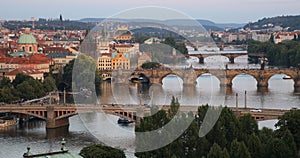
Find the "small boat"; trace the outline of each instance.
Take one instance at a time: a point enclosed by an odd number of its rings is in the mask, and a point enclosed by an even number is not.
[[[286,75],[282,78],[285,79],[292,79],[291,76]]]
[[[127,125],[131,123],[133,123],[133,121],[129,121],[128,119],[124,118],[119,118],[117,122],[119,124],[123,125]]]

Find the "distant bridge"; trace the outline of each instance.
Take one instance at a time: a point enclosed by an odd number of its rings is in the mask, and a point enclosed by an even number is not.
[[[257,52],[259,53],[251,53],[243,52],[239,52],[233,51],[235,52],[209,52],[205,53],[191,54],[186,55],[186,57],[190,57],[193,56],[198,58],[200,64],[204,64],[204,58],[210,57],[213,56],[224,56],[228,58],[230,63],[234,64],[234,59],[237,57],[246,55],[251,56],[261,57],[265,57],[265,53]]]
[[[8,104],[0,106],[0,112],[14,113],[17,114],[23,114],[36,117],[46,121],[46,128],[55,128],[69,126],[69,122],[68,118],[81,113],[91,113],[98,112],[110,114],[127,118],[134,121],[138,120],[138,116],[142,117],[145,116],[150,115],[150,108],[148,107],[136,105],[93,105],[85,104],[76,105],[72,104],[68,105],[42,105],[38,104],[26,105],[11,104]],[[254,119],[261,120],[277,119],[280,116],[289,111],[289,110],[266,109],[262,109],[262,111],[258,112],[251,112],[252,108],[230,108],[234,111],[238,111],[236,113],[240,116],[250,113]],[[190,112],[197,114],[198,106],[186,106],[180,105],[180,111],[185,113]],[[167,110],[170,106],[157,106],[161,109]]]

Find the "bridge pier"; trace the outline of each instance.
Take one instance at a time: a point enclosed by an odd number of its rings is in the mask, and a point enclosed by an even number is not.
[[[151,78],[150,79],[151,84],[155,84],[160,85],[162,84],[162,80],[159,78],[157,77],[153,78],[155,77]]]
[[[58,137],[65,137],[69,134],[69,130],[68,126],[63,126],[65,127],[53,128],[47,128],[46,131],[46,135],[47,139],[54,139]]]
[[[257,81],[257,88],[261,90],[266,89],[268,89],[268,81]]]
[[[200,57],[198,58],[199,60],[199,64],[204,64],[204,57]]]
[[[54,119],[57,117],[55,112],[54,110],[54,106],[49,106],[45,109],[47,109],[47,113],[46,128],[48,129],[52,129],[62,127],[68,127],[69,125],[69,120],[68,118]]]
[[[229,58],[230,63],[233,64],[234,64],[234,58],[235,57],[231,56]]]
[[[294,79],[294,91],[296,92],[300,92],[300,79]]]

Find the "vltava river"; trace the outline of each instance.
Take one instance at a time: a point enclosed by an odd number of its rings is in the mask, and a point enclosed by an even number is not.
[[[183,86],[181,79],[176,76],[168,76],[163,79],[163,85],[153,85],[149,87],[132,84],[128,86],[120,86],[104,82],[102,86],[102,94],[98,100],[102,103],[119,103],[123,104],[128,103],[139,104],[140,100],[142,104],[153,105],[170,104],[171,97],[174,96],[178,98],[181,105],[201,105],[205,104],[235,106],[236,102],[236,92],[238,95],[238,103],[239,107],[245,107],[245,91],[247,91],[246,107],[285,109],[289,109],[293,107],[300,108],[300,93],[294,92],[293,84],[293,80],[282,80],[283,74],[279,74],[272,77],[269,81],[269,87],[267,91],[258,91],[256,87],[256,82],[254,78],[248,75],[240,75],[234,78],[232,89],[225,89],[220,87],[218,79],[210,74],[206,74],[199,77],[195,86]],[[46,133],[45,122],[41,121],[37,121],[6,129],[0,129],[0,157],[7,158],[22,157],[23,153],[26,152],[26,148],[29,144],[33,153],[52,151],[60,149],[60,142],[63,137],[67,140],[67,146],[70,151],[74,153],[78,153],[85,146],[96,143],[103,142],[109,145],[126,149],[126,153],[127,157],[134,157],[134,125],[126,127],[116,125],[117,116],[109,116],[102,114],[92,113],[94,114],[80,114],[80,116],[74,116],[70,118],[70,126],[69,131],[64,130]],[[247,57],[243,57],[236,60],[237,65],[229,65],[229,67],[247,67],[245,64]],[[204,67],[207,65],[197,65],[194,66]],[[214,59],[205,59],[209,61]]]

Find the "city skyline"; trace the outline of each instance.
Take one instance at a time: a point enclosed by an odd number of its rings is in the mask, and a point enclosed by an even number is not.
[[[270,17],[286,15],[295,15],[299,14],[297,6],[300,6],[300,1],[294,0],[268,0],[264,1],[256,0],[247,0],[243,1],[235,0],[222,1],[218,0],[213,0],[202,2],[194,0],[181,1],[163,0],[165,1],[157,0],[148,1],[144,0],[133,0],[125,2],[102,0],[104,1],[89,0],[85,1],[73,0],[65,0],[62,2],[58,0],[52,0],[51,3],[43,1],[33,0],[23,1],[19,0],[3,1],[1,5],[7,6],[0,10],[1,15],[0,20],[30,20],[31,17],[40,18],[58,18],[61,13],[64,19],[78,20],[84,18],[105,18],[110,17],[124,11],[139,7],[151,6],[164,7],[172,9],[196,19],[200,19],[209,20],[220,23],[227,23],[231,22],[236,23],[244,23],[256,21],[265,17]]]

